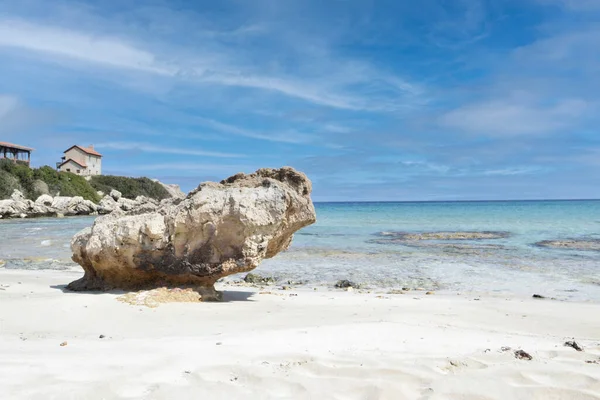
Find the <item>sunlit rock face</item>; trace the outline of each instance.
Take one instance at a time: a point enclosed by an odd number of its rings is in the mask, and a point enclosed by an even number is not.
[[[311,182],[304,174],[288,167],[279,169],[261,169],[250,175],[238,174],[218,183],[208,182],[202,184],[185,198],[164,200],[155,210],[134,207],[128,211],[119,210],[97,219],[93,226],[78,233],[71,242],[74,260],[82,266],[85,272],[84,277],[67,285],[71,290],[104,290],[116,288],[131,290],[168,286],[182,286],[195,287],[207,299],[218,298],[213,285],[219,279],[227,275],[254,270],[263,259],[272,257],[289,247],[294,232],[317,221],[311,197]]]

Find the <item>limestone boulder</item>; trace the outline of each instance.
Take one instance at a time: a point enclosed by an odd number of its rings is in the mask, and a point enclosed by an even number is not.
[[[156,179],[153,179],[153,181],[159,184],[164,187],[171,197],[171,198],[182,199],[186,197],[186,195],[181,189],[179,185],[175,184],[166,184]]]
[[[106,214],[110,213],[114,211],[119,208],[118,203],[109,195],[105,195],[101,200],[98,205],[98,207],[101,213]]]
[[[60,213],[66,216],[84,215],[88,215],[96,212],[98,207],[91,201],[87,200],[80,196],[69,197],[58,196],[53,198],[52,208],[57,212],[55,213]]]
[[[311,182],[304,174],[288,167],[278,169],[262,169],[250,175],[238,174],[218,183],[208,182],[202,184],[184,199],[164,201],[152,211],[148,212],[135,208],[129,211],[118,211],[96,219],[93,226],[78,233],[72,241],[73,260],[84,268],[84,277],[67,285],[70,290],[104,290],[116,288],[131,290],[147,289],[165,286],[192,287],[200,293],[205,301],[217,299],[221,296],[214,289],[214,283],[224,276],[254,270],[263,259],[273,257],[290,246],[294,232],[315,222],[316,216],[311,197]]]
[[[46,194],[40,196],[36,199],[35,204],[39,206],[39,205],[48,206],[52,206],[53,202],[54,201],[52,197]]]
[[[113,198],[115,201],[119,201],[122,197],[122,193],[114,189],[110,192],[109,196]]]

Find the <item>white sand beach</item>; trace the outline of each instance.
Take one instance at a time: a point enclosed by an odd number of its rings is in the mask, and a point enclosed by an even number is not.
[[[368,293],[304,289],[290,290],[225,287],[224,303],[172,303],[153,308],[117,302],[118,293],[64,293],[60,287],[81,275],[80,271],[33,271],[0,269],[0,398],[9,399],[451,399],[600,399],[600,304],[466,294],[427,294],[413,291],[402,294]],[[531,361],[514,358],[514,350],[523,349],[533,357]],[[574,339],[585,349],[579,352],[563,343]]]

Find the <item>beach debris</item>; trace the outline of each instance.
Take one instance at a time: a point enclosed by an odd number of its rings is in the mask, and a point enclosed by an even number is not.
[[[434,295],[434,292],[432,291],[428,291],[424,294],[429,295]]]
[[[61,345],[59,346],[63,347],[68,345],[69,344],[65,341],[59,344]]]
[[[546,299],[546,297],[542,295],[538,294],[533,294],[533,296],[532,297],[536,299]]]
[[[512,350],[511,347],[503,346],[502,348],[501,346],[501,351],[503,352],[507,352]]]
[[[514,352],[515,358],[522,360],[527,360],[529,361],[533,359],[533,357],[528,353],[523,350],[517,350]]]
[[[387,292],[387,294],[405,294],[405,291],[403,290],[392,289]]]
[[[566,341],[564,344],[565,347],[570,347],[580,352],[584,350],[576,341]]]
[[[360,285],[354,282],[347,280],[343,279],[345,280],[339,280],[339,281],[335,283],[334,287],[340,289],[345,289],[350,288],[359,289],[360,287]]]
[[[589,364],[600,364],[600,360],[586,360],[585,362]]]
[[[276,280],[274,277],[264,277],[258,274],[250,273],[248,273],[244,278],[244,282],[251,284],[258,285],[271,285],[275,284]]]
[[[95,220],[93,227],[82,230],[71,240],[72,258],[85,270],[82,278],[69,284],[67,288],[74,291],[122,289],[127,290],[144,290],[166,287],[194,288],[201,296],[203,301],[222,300],[222,295],[213,288],[216,281],[226,276],[253,270],[265,259],[273,257],[288,248],[296,231],[316,221],[315,209],[310,197],[312,186],[307,176],[289,167],[278,169],[261,169],[252,174],[237,174],[218,183],[204,182],[184,199],[167,199],[155,210],[133,207],[130,211],[115,212]]]

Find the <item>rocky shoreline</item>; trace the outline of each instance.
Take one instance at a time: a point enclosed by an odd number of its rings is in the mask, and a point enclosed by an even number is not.
[[[0,200],[0,219],[25,218],[54,217],[97,215],[108,214],[116,210],[127,211],[137,209],[150,211],[155,210],[160,206],[161,202],[143,196],[139,196],[134,200],[123,198],[120,192],[114,190],[109,194],[103,197],[101,201],[97,204],[80,196],[73,197],[42,195],[38,197],[35,201],[28,199],[19,191],[15,190],[10,199]],[[162,200],[164,202],[173,200],[172,199]]]

